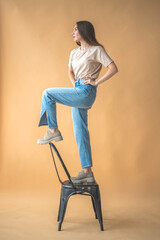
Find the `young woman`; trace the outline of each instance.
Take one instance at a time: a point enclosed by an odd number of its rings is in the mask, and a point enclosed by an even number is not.
[[[48,88],[43,91],[42,98],[42,102],[39,125],[37,126],[48,125],[49,129],[44,137],[45,138],[38,139],[37,144],[47,144],[52,141],[59,141],[63,140],[60,130],[58,128],[56,110],[56,103],[58,103],[72,107],[72,114],[73,128],[79,152],[81,166],[83,170],[79,172],[77,176],[71,178],[74,183],[80,183],[86,180],[89,182],[94,182],[95,180],[91,167],[93,166],[90,142],[90,137],[88,129],[88,111],[92,106],[96,98],[98,85],[112,77],[118,71],[117,67],[102,45],[96,40],[94,27],[89,21],[78,21],[74,27],[73,33],[73,39],[79,47],[73,49],[70,54],[68,68],[69,66],[68,74],[74,88]],[[108,68],[107,73],[100,79],[96,81],[103,66]]]

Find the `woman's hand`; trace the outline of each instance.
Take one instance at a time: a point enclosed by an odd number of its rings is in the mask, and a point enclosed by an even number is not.
[[[84,77],[85,80],[81,83],[85,84],[89,84],[94,86],[98,86],[97,85],[96,81],[91,79],[92,78],[86,77]]]

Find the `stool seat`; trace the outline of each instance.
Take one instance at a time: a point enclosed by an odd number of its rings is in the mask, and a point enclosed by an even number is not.
[[[67,206],[68,200],[72,195],[79,194],[92,197],[91,198],[93,209],[95,214],[95,218],[99,220],[100,226],[101,231],[103,231],[103,222],[101,206],[101,202],[100,191],[99,186],[96,181],[93,183],[88,183],[85,181],[82,183],[73,183],[71,179],[70,175],[58,151],[53,143],[50,143],[49,142],[52,155],[57,173],[60,183],[61,181],[61,186],[60,201],[58,215],[57,220],[59,223],[58,227],[58,231],[62,230],[61,229],[61,226],[64,218]],[[58,158],[59,158],[64,170],[65,170],[67,177],[68,175],[68,180],[62,181],[61,180],[58,173],[55,161],[53,155],[52,148],[54,149],[57,154]]]

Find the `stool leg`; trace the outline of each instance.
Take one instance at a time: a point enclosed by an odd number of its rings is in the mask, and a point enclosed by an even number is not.
[[[62,198],[61,205],[61,207],[59,217],[59,222],[58,231],[62,230],[61,229],[61,226],[64,218],[67,206],[68,201],[68,197],[64,197],[66,198]]]
[[[61,224],[63,223],[59,222],[58,229],[58,231],[61,231]]]
[[[103,221],[101,207],[101,201],[99,200],[98,199],[97,204],[99,215],[98,219],[99,219],[100,226],[101,230],[105,230],[103,228]]]
[[[99,188],[98,189],[98,197],[97,204],[99,215],[98,219],[99,219],[100,226],[102,231],[104,230],[103,227],[103,222],[102,213],[101,204],[101,200]]]
[[[95,214],[95,218],[97,219],[98,218],[97,215],[96,209],[93,197],[91,194],[91,198],[93,207]]]
[[[57,221],[59,221],[60,211],[61,207],[62,195],[62,190],[61,188],[60,201],[58,214]]]

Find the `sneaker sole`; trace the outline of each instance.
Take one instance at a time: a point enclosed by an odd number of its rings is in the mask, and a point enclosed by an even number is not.
[[[71,177],[72,182],[75,183],[81,183],[85,181],[87,181],[87,183],[94,183],[95,181],[96,180],[92,177],[87,177],[89,178],[78,179],[80,180],[72,179]]]
[[[42,140],[37,140],[37,144],[46,144],[54,140],[56,142],[63,140],[63,137],[61,136],[56,136],[58,137],[54,137],[46,141],[42,142],[40,141]]]

